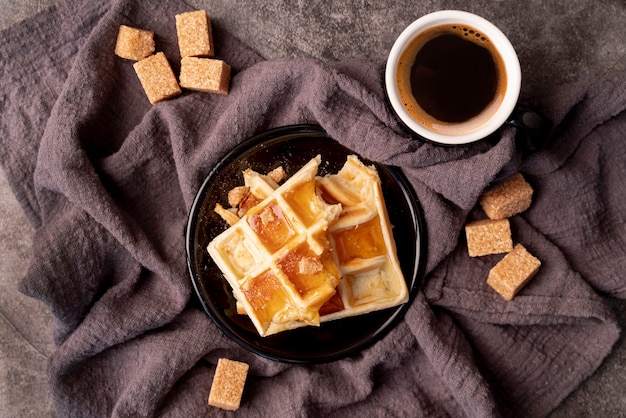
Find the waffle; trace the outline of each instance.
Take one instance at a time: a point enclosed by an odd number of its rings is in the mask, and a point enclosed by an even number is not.
[[[244,171],[244,182],[248,194],[237,216],[241,216],[236,222],[230,217],[230,227],[210,242],[207,250],[230,284],[240,312],[248,315],[261,336],[267,336],[283,331],[309,325],[319,326],[322,322],[366,313],[398,305],[408,300],[408,291],[399,264],[380,185],[380,180],[374,168],[364,166],[356,156],[349,156],[343,168],[336,174],[320,177],[316,174],[322,158],[317,155],[281,186],[268,176],[249,170]]]
[[[342,204],[342,210],[339,219],[329,227],[329,240],[333,249],[333,256],[342,276],[335,295],[321,309],[321,322],[363,314],[399,305],[408,301],[408,289],[399,263],[391,226],[382,193],[380,179],[374,167],[369,167],[362,164],[356,156],[350,155],[341,170],[335,175],[328,175],[318,179],[318,185],[325,200]]]

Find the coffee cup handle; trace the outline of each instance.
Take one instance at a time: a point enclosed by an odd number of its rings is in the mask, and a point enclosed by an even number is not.
[[[487,190],[491,189],[497,186],[517,172],[520,168],[523,162],[524,157],[532,152],[540,149],[545,143],[552,130],[552,121],[538,112],[528,107],[518,105],[506,122],[506,124],[517,128],[515,140],[517,149],[521,152],[507,164],[503,167],[496,177],[486,189]]]
[[[523,153],[535,151],[542,147],[552,130],[552,121],[548,118],[531,108],[526,106],[518,105],[514,111],[510,116],[506,123],[511,126],[517,128],[516,143],[519,150]]]

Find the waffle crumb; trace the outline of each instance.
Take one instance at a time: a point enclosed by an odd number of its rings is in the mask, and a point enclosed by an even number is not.
[[[268,173],[267,174],[268,177],[277,183],[281,182],[285,179],[286,175],[286,174],[283,167],[279,166]]]
[[[178,43],[181,57],[194,57],[203,56],[210,57],[214,56],[214,52],[210,18],[205,10],[198,10],[175,15]]]
[[[529,183],[527,183],[522,174],[518,172],[513,176],[498,187],[482,195],[479,199],[479,203],[489,218],[498,220],[508,218],[524,211],[530,207],[532,200],[533,190]]]
[[[115,54],[122,58],[130,60],[138,61],[153,54],[155,49],[154,33],[151,31],[131,27],[124,25],[120,25],[115,50]]]
[[[495,254],[505,253],[511,251],[513,247],[511,234],[510,223],[508,219],[498,220],[481,220],[468,223],[465,227],[469,257],[474,257]]]
[[[232,189],[228,192],[228,201],[231,208],[237,208],[244,199],[250,192],[250,188],[247,186],[239,186]]]
[[[181,59],[180,81],[181,87],[191,90],[221,94],[228,94],[229,88],[231,67],[225,62],[221,60],[207,58],[185,57]]]
[[[220,203],[216,203],[214,210],[219,216],[231,226],[237,223],[240,219],[237,213],[237,208],[231,208],[227,209],[223,207]]]
[[[227,410],[235,411],[239,408],[248,371],[249,365],[245,363],[224,358],[220,358],[218,361],[208,400],[208,404],[212,406]]]
[[[315,258],[311,257],[304,257],[298,261],[298,273],[305,275],[310,275],[322,272],[324,267],[321,261]]]
[[[182,93],[175,76],[167,59],[163,52],[159,52],[132,64],[135,70],[143,88],[149,100],[152,104],[177,96]]]
[[[490,286],[507,301],[512,300],[515,296],[537,273],[541,265],[541,261],[529,253],[521,244],[517,244],[514,249],[490,270],[487,281]]]

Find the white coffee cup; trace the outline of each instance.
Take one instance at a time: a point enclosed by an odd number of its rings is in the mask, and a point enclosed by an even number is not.
[[[507,38],[495,25],[481,17],[464,11],[446,10],[432,13],[419,18],[406,28],[396,40],[389,54],[385,74],[386,91],[391,106],[404,125],[421,137],[438,144],[455,145],[467,144],[485,138],[503,126],[515,110],[521,89],[521,72],[519,60],[513,46]],[[484,109],[468,120],[451,122],[438,120],[434,117],[422,117],[427,113],[411,94],[408,99],[412,103],[407,103],[407,63],[401,64],[401,58],[415,60],[416,55],[424,45],[416,45],[428,41],[429,34],[443,27],[454,27],[454,31],[459,31],[461,37],[477,37],[476,43],[486,42],[492,44],[488,47],[496,51],[497,65],[505,84],[498,87],[498,92]],[[405,72],[400,76],[402,86],[399,85],[399,69]],[[420,78],[414,78],[413,83],[420,83]]]

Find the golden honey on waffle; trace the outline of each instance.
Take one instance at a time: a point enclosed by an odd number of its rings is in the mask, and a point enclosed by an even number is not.
[[[405,303],[408,299],[408,291],[399,263],[378,175],[375,168],[363,165],[356,156],[349,156],[343,168],[336,174],[320,177],[316,174],[322,158],[318,155],[280,186],[270,177],[248,170],[244,174],[246,208],[238,219],[226,214],[231,227],[215,238],[208,246],[208,251],[230,284],[241,311],[249,316],[261,336],[265,336],[286,330],[383,309]]]

